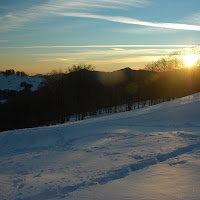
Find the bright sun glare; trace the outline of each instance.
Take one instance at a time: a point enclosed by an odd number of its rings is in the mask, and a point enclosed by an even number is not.
[[[191,67],[195,65],[199,59],[199,56],[192,54],[186,54],[188,55],[183,55],[182,58],[185,63],[186,67]]]

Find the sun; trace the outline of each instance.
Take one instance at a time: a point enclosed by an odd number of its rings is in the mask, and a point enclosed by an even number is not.
[[[198,56],[194,54],[185,54],[187,55],[182,55],[182,58],[186,66],[187,67],[191,67],[195,65],[199,59],[199,56]]]

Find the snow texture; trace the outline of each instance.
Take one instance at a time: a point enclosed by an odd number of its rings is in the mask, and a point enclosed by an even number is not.
[[[9,90],[20,91],[24,89],[24,87],[21,87],[21,83],[24,82],[26,82],[28,84],[32,84],[31,90],[33,91],[37,90],[41,83],[45,81],[43,80],[45,79],[38,77],[22,76],[14,74],[7,76],[1,73],[0,74],[0,90]]]
[[[155,200],[159,199],[166,200],[200,200],[200,137],[200,93],[190,96],[137,110],[109,115],[101,117],[92,118],[82,121],[49,127],[42,127],[29,129],[9,131],[0,133],[0,199],[13,200],[23,200],[70,199],[74,200],[91,199],[111,199],[118,200],[125,199],[148,200]]]

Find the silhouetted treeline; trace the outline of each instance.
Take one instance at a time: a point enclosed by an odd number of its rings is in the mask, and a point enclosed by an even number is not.
[[[1,73],[7,76],[9,76],[15,74],[19,76],[29,76],[23,71],[16,71],[16,73],[14,69],[8,69],[10,70],[0,71],[0,73]]]
[[[45,77],[48,83],[47,85],[34,92],[28,90],[17,95],[9,98],[7,103],[3,104],[0,104],[0,124],[1,122],[0,131],[46,125],[51,125],[59,123],[63,123],[69,120],[71,116],[73,116],[80,120],[84,119],[88,114],[94,116],[100,114],[105,111],[109,113],[114,111],[117,112],[117,106],[122,105],[126,105],[126,110],[130,110],[132,108],[136,109],[140,106],[144,107],[147,103],[147,99],[149,105],[184,96],[200,91],[200,72],[199,68],[188,69],[184,69],[168,72],[156,72],[140,70],[136,71],[126,67],[125,69],[113,72],[106,72],[90,71],[86,69],[83,69],[66,74],[52,74]]]

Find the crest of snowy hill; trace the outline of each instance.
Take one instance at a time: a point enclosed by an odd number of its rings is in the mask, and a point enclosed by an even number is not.
[[[35,199],[49,200],[66,199],[90,199],[113,199],[117,200],[126,199],[141,199],[148,200],[149,196],[154,200],[160,199],[165,200],[173,199],[180,200],[184,200],[191,199],[195,200],[200,199],[199,189],[200,181],[200,171],[199,173],[200,162],[199,158],[200,152],[200,127],[199,123],[200,117],[200,92],[193,95],[145,108],[122,113],[113,114],[101,117],[92,118],[82,121],[53,126],[10,131],[0,133],[0,189],[1,187],[0,199],[15,199],[20,200]]]
[[[0,90],[7,90],[22,91],[25,87],[26,85],[30,85],[31,87],[30,86],[31,91],[34,91],[38,89],[40,85],[44,82],[44,79],[40,77],[28,76],[24,76],[13,74],[9,75],[5,75],[2,73],[0,73]]]

